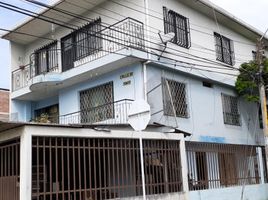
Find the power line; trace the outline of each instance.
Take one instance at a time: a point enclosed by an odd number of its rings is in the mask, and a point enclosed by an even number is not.
[[[87,10],[85,8],[81,6],[74,3],[73,3],[66,1],[65,2],[73,6]],[[101,8],[108,11],[115,13],[123,17],[128,17],[126,16],[106,8],[100,7]],[[96,13],[97,13],[103,16],[104,16],[115,19],[116,21],[116,19],[111,16],[108,16],[98,12],[94,11],[91,12]],[[248,62],[248,60],[243,60],[235,58],[235,60],[239,61],[240,63],[244,62]],[[170,47],[166,47],[168,48],[185,54],[185,52],[180,51],[177,49],[172,48]],[[152,39],[158,42],[160,40],[158,40],[150,35],[150,39]],[[97,5],[97,4],[84,0],[87,3],[93,5]],[[147,28],[149,27],[154,29],[158,31],[159,31],[161,30],[154,28],[156,27],[148,26]],[[158,34],[157,35],[159,34],[153,31],[150,30],[148,31],[154,34]],[[214,36],[213,34],[209,34],[210,36]],[[207,54],[209,53],[206,52],[202,52]],[[152,41],[148,41],[151,43],[153,43]],[[119,4],[122,6],[125,6],[121,4]],[[158,44],[159,43],[155,43],[155,41],[154,44]],[[212,51],[215,53],[215,50]],[[213,61],[214,62],[218,64],[217,62]],[[139,11],[143,13],[145,12]],[[162,17],[161,20],[163,20]],[[146,12],[145,14],[147,15]],[[235,54],[238,55],[240,54]],[[196,49],[195,51],[197,51]],[[191,55],[192,57],[192,54]]]
[[[49,38],[35,35],[23,32],[11,30],[2,28],[0,28],[0,31],[3,31],[12,33],[24,35],[33,37],[42,39],[54,41],[54,39]]]
[[[87,21],[90,22],[89,20],[85,19],[85,17],[81,17],[81,15],[76,14],[69,11],[68,11],[61,9],[53,8],[50,6],[49,5],[38,2],[31,0],[26,0],[26,1],[43,6],[47,8],[49,8],[55,10],[59,12],[63,12],[64,14],[69,15],[76,18],[78,17],[79,18]],[[178,52],[192,56],[199,59],[203,59],[206,61],[196,60],[204,63],[215,64],[221,66],[223,65],[218,63],[219,62],[214,61],[201,57],[194,55],[175,49],[169,48],[171,49]],[[185,58],[188,59],[194,59],[191,58],[180,55],[180,56]],[[151,50],[161,51],[161,50],[154,48],[152,49],[151,47]],[[107,28],[107,26],[103,26],[103,25],[101,26]],[[153,43],[154,44],[156,45],[158,43]],[[229,67],[227,66],[226,66],[227,68]],[[76,4],[71,4],[74,5]],[[110,23],[109,25],[111,26]],[[150,42],[152,43],[151,40]],[[92,20],[91,18],[90,20]],[[117,37],[116,39],[118,39]]]
[[[168,59],[178,62],[192,65],[197,66],[205,67],[207,68],[211,68],[207,66],[206,66],[193,63],[185,62],[182,61],[169,58],[165,57]],[[46,19],[42,18],[39,17],[41,16],[32,16],[32,17],[40,19],[48,22],[53,23],[53,22]],[[13,11],[25,14],[25,13],[20,11],[9,8],[6,9],[14,10]],[[54,22],[56,24],[60,26],[66,27],[67,28],[71,28],[65,25],[62,25],[58,23],[56,23]],[[26,15],[29,15],[27,12]],[[209,70],[212,72],[214,71]],[[1,7],[3,7],[2,5]],[[4,8],[6,8],[5,6]],[[113,40],[112,42],[114,42]],[[192,66],[191,68],[193,68]],[[206,71],[208,71],[207,69]],[[217,73],[219,73],[218,71]]]
[[[115,2],[114,0],[109,0],[112,2],[123,7],[125,7],[134,11],[138,12],[142,14],[147,15],[145,12],[141,11],[125,5],[122,3]],[[255,46],[254,44],[246,43],[242,41],[236,40],[232,40],[238,43],[239,43],[247,45],[256,47]],[[192,25],[203,28],[214,31],[213,29],[203,26],[198,25],[193,23],[191,23]],[[149,14],[149,16],[162,21],[164,20],[160,17],[154,16],[156,15]],[[157,13],[162,16],[163,14],[164,13],[159,13],[159,12],[149,8],[149,10],[150,10]],[[145,7],[140,5],[135,4],[137,6],[141,8],[145,9]],[[204,32],[199,31],[202,32],[200,33],[211,35],[211,34]],[[159,30],[154,27],[149,27],[157,30]],[[190,28],[191,30],[200,31],[195,29],[194,29]],[[125,0],[128,2],[130,1]],[[135,3],[131,3],[133,4]]]

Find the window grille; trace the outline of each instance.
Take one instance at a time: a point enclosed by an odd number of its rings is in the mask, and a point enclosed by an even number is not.
[[[159,194],[179,192],[182,191],[182,183],[180,155],[180,146],[179,141],[163,141],[143,140],[144,158],[145,181],[146,191],[146,195]]]
[[[238,98],[236,97],[231,96],[223,94],[222,95],[222,103],[223,111],[224,123],[226,124],[239,126],[241,125],[240,118],[240,114],[238,108]]]
[[[165,33],[169,33],[171,32],[175,33],[175,36],[172,42],[180,46],[185,48],[189,48],[191,47],[190,34],[190,30],[189,19],[173,11],[168,9],[165,7],[163,7],[164,17],[164,31]]]
[[[142,196],[142,175],[141,164],[144,164],[145,187],[147,195],[170,193],[182,191],[181,160],[180,155],[180,141],[158,140],[143,140],[143,147],[144,163],[141,163],[140,153],[140,144],[138,139],[87,138],[48,137],[33,137],[32,142],[32,183],[34,183],[32,190],[32,196],[35,199],[84,199],[82,200],[91,199],[99,200],[108,199],[120,199],[129,197]]]
[[[93,123],[106,120],[114,117],[114,108],[112,102],[114,101],[113,90],[113,82],[110,82],[105,84],[80,92],[80,101],[81,119],[81,123]]]
[[[31,61],[32,67],[33,65],[35,69],[33,70],[34,74],[31,75],[38,75],[44,73],[55,71],[58,69],[58,58],[57,45],[57,41],[55,41],[39,49],[34,52],[34,56],[31,56]]]
[[[62,49],[62,59],[63,71],[69,70],[70,69],[74,67],[74,62],[88,56],[96,53],[102,49],[102,40],[100,30],[101,32],[101,18],[99,18],[94,21],[84,26],[68,35],[61,39]]]
[[[189,190],[200,190],[222,188],[233,186],[249,185],[256,184],[260,184],[260,174],[261,164],[257,150],[261,147],[246,145],[238,145],[224,144],[208,143],[190,142],[186,142],[186,149],[188,172]],[[262,159],[265,160],[265,150],[262,146]],[[263,165],[264,169],[265,177],[267,176],[266,169],[265,165]]]
[[[217,33],[214,33],[215,42],[216,52],[216,58],[217,60],[233,66],[235,63],[235,59],[234,48],[233,41],[232,41],[228,38],[221,35]]]
[[[186,94],[186,84],[172,80],[167,80],[169,79],[162,78],[163,101],[164,115],[170,116],[174,116],[174,111],[175,108],[176,117],[180,117],[189,118],[188,109]],[[172,106],[172,105],[174,105],[174,110]]]
[[[42,120],[47,120],[51,123],[58,123],[59,121],[59,106],[60,105],[57,104],[53,105],[43,108],[35,110],[35,120],[38,122],[42,122]]]

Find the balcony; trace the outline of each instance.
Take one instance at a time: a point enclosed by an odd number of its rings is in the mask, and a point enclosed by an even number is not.
[[[30,64],[22,67],[12,72],[12,86],[13,92],[40,82],[45,83],[50,81],[54,81],[54,79],[49,80],[49,75],[52,74],[58,73],[57,80],[62,81],[67,78],[61,75],[64,72],[96,60],[114,53],[127,57],[127,55],[118,53],[120,50],[129,49],[144,50],[145,47],[144,42],[144,28],[143,23],[131,18],[127,18],[119,22],[103,29],[100,21],[96,20],[90,23],[78,30],[62,38],[60,42],[61,44],[61,49],[58,48],[59,42],[55,41],[35,51],[30,57]],[[80,71],[78,74],[74,73],[68,74],[68,80],[73,76],[79,76]],[[36,77],[40,75],[46,75],[46,79],[36,79]],[[60,58],[62,61],[62,66],[58,65]],[[100,61],[97,66],[101,67]],[[87,72],[86,69],[83,73]]]
[[[46,113],[41,114],[41,116],[34,120],[35,122],[40,123],[44,123],[63,124],[61,125],[70,124],[100,124],[109,125],[128,124],[128,114],[133,101],[134,100],[124,99],[117,101],[113,102],[102,105],[87,109],[63,115],[55,116],[50,116]]]

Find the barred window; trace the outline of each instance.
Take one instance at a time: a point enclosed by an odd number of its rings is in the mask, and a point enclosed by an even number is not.
[[[32,63],[35,67],[35,75],[38,75],[44,73],[53,71],[57,69],[58,67],[58,60],[57,45],[57,41],[53,41],[55,42],[50,43],[39,49],[34,52],[34,57],[31,57],[31,61]]]
[[[227,124],[231,125],[240,126],[241,124],[240,120],[240,116],[238,108],[238,98],[236,97],[231,96],[223,94],[222,95],[222,101],[223,111],[224,123]]]
[[[259,184],[261,179],[260,176],[261,169],[262,167],[266,168],[264,163],[260,162],[258,158],[258,150],[260,147],[255,146],[243,145],[220,144],[214,143],[185,142],[186,146],[187,163],[188,169],[189,190],[199,190],[212,189],[223,188],[233,186],[239,186],[246,185]],[[262,161],[265,157],[265,154],[262,153]],[[264,152],[264,148],[262,148],[262,152]],[[266,169],[264,169],[265,173],[266,175]]]
[[[39,122],[43,122],[45,121],[46,123],[46,120],[52,123],[58,123],[59,119],[58,121],[59,115],[59,106],[60,105],[56,104],[54,105],[53,105],[39,109],[35,110],[34,112],[35,116],[35,120]]]
[[[163,7],[164,17],[164,31],[165,33],[169,33],[171,32],[175,33],[175,36],[172,42],[182,47],[186,48],[190,48],[191,44],[190,37],[190,32],[189,19],[173,11],[168,9],[165,7]]]
[[[186,94],[186,84],[172,80],[170,80],[163,78],[162,81],[163,99],[164,115],[170,116],[174,116],[174,110],[175,109],[176,115],[176,117],[180,117],[189,118],[188,109]],[[175,108],[173,109],[172,103],[173,104]]]
[[[217,60],[233,66],[235,64],[235,60],[234,49],[233,41],[232,41],[228,38],[221,35],[217,33],[214,33],[215,42],[216,52],[216,58]]]
[[[102,49],[102,39],[100,34],[101,28],[101,18],[96,19],[98,20],[93,21],[77,30],[68,35],[61,39],[62,47],[62,59],[63,71],[69,70],[69,69],[73,68],[73,63],[78,60],[88,56],[96,53]]]
[[[113,90],[113,82],[111,82],[80,92],[80,99],[81,119],[81,123],[93,123],[106,120],[112,118],[113,118],[114,114],[113,101],[114,101]]]

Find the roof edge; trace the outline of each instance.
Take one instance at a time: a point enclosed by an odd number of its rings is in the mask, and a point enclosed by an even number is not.
[[[206,6],[213,8],[217,12],[220,14],[221,14],[230,19],[239,24],[245,28],[258,35],[262,37],[264,34],[264,32],[263,32],[251,25],[237,17],[221,7],[213,3],[209,0],[197,0],[197,2],[199,2],[205,5]],[[266,36],[264,36],[264,39],[268,41],[268,37]]]
[[[31,17],[30,16],[26,17],[23,21],[18,23],[19,24],[14,25],[14,27],[9,30],[12,30],[7,33],[1,36],[0,38],[4,39],[8,39],[6,37],[11,33],[22,27],[28,23],[35,19],[35,17]],[[41,10],[37,11],[36,11],[38,15],[38,16],[42,15],[48,11],[52,9],[50,8],[43,8]],[[50,2],[53,2],[52,4],[48,6],[55,8],[54,7],[56,6],[65,1],[66,0],[55,0],[54,3],[53,1]]]

